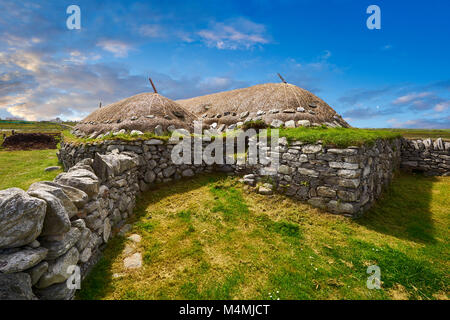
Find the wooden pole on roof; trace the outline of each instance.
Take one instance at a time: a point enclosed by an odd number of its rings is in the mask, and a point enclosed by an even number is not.
[[[100,100],[99,107],[100,109],[102,106],[102,102]]]
[[[281,80],[282,82],[286,84],[287,83],[284,78],[279,74],[281,73],[277,73],[277,74]]]
[[[149,80],[153,88],[154,92],[154,93],[158,93],[154,84],[151,78],[149,76]]]

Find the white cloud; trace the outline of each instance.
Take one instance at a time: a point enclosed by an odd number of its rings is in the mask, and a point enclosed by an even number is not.
[[[266,33],[266,29],[264,25],[255,23],[245,18],[238,18],[227,23],[219,22],[212,22],[210,28],[198,31],[197,34],[204,43],[211,47],[215,47],[219,49],[227,49],[231,50],[242,49],[250,49],[256,46],[266,44],[270,42],[269,38]]]
[[[130,52],[133,48],[131,45],[122,41],[116,40],[101,40],[96,44],[104,50],[113,53],[115,57],[123,58],[128,56],[129,50]]]
[[[417,99],[423,98],[428,96],[431,95],[431,92],[423,92],[419,93],[413,93],[406,95],[400,97],[396,99],[392,102],[394,105],[405,104],[409,103]]]
[[[139,32],[142,36],[150,38],[158,38],[163,36],[163,32],[162,28],[158,25],[154,24],[150,24],[146,25],[142,25],[139,29]]]
[[[445,101],[447,102],[444,102],[436,104],[436,105],[433,110],[437,112],[442,112],[446,110],[446,109],[450,107],[450,101]]]

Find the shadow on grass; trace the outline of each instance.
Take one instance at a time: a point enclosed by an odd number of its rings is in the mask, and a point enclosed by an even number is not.
[[[124,249],[127,239],[123,236],[116,235],[110,240],[99,261],[83,281],[81,286],[82,290],[77,293],[77,300],[100,300],[110,292],[114,290],[113,279],[112,265]],[[146,209],[148,206],[174,194],[182,194],[194,190],[211,183],[220,181],[227,178],[226,174],[215,173],[213,174],[201,174],[190,180],[184,179],[170,183],[161,185],[157,185],[152,189],[143,193],[138,197],[134,211],[134,215],[129,218],[127,222],[132,224],[137,222],[146,215]]]
[[[382,196],[370,210],[361,218],[357,220],[359,224],[375,231],[400,238],[420,243],[432,244],[436,242],[434,235],[435,228],[433,224],[432,213],[430,209],[432,198],[432,187],[436,179],[432,177],[426,177],[421,174],[408,174],[399,172],[393,180],[390,186],[384,191]]]

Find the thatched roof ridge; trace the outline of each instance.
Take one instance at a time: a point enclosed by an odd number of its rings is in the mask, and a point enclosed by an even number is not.
[[[349,127],[348,123],[339,115],[325,102],[317,96],[306,90],[288,83],[267,83],[246,88],[231,90],[188,99],[178,100],[176,101],[188,110],[199,116],[203,117],[204,121],[208,123],[215,122],[228,124],[239,121],[239,115],[248,112],[255,118],[258,111],[263,112],[262,119],[267,122],[275,119],[284,120],[309,120],[316,123],[323,123],[336,121],[342,126]],[[285,110],[294,111],[294,113],[284,113]],[[273,110],[279,110],[275,113],[272,113]],[[216,118],[219,113],[221,118]]]
[[[174,101],[163,96],[157,93],[143,93],[124,99],[104,107],[97,109],[79,123],[76,128],[85,133],[91,133],[95,131],[101,133],[123,129],[129,130],[152,131],[159,123],[166,130],[168,126],[173,125],[177,128],[191,129],[193,122],[197,117]]]

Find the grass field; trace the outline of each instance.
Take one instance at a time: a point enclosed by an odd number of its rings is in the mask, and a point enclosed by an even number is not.
[[[44,169],[50,166],[58,166],[58,161],[55,148],[50,150],[15,151],[10,151],[0,150],[0,190],[13,187],[18,187],[27,190],[30,185],[35,182],[47,180],[52,180],[62,171],[44,172]]]
[[[187,183],[182,181],[148,192],[139,199],[135,212],[132,232],[141,235],[143,241],[134,245],[124,237],[117,236],[109,242],[103,257],[82,285],[78,299],[448,299],[449,287],[449,237],[450,177],[429,178],[418,175],[399,175],[377,205],[361,219],[354,220],[325,213],[280,195],[263,196],[248,190],[234,178],[218,175],[200,177]],[[144,265],[141,269],[130,271],[123,268],[124,247],[131,252],[142,252]],[[367,268],[371,265],[378,265],[381,269],[382,290],[370,290],[366,288]]]

